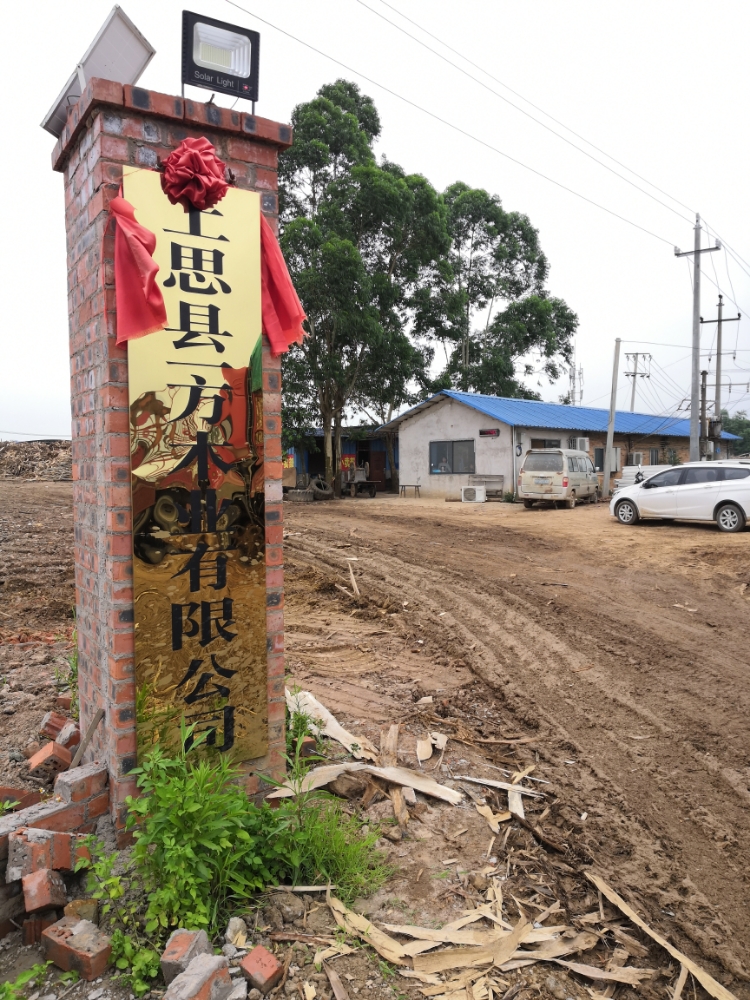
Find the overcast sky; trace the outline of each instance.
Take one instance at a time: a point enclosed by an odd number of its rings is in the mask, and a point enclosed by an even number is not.
[[[312,98],[319,86],[340,76],[355,80],[376,101],[383,127],[378,151],[442,189],[457,179],[499,195],[506,209],[525,212],[537,228],[551,265],[549,287],[580,315],[576,357],[584,371],[583,405],[608,406],[615,336],[624,338],[623,351],[652,353],[651,380],[639,380],[636,410],[671,414],[689,390],[692,295],[688,264],[674,257],[673,247],[692,248],[692,216],[697,210],[744,261],[750,261],[749,199],[750,145],[746,124],[749,67],[741,45],[750,31],[750,5],[744,0],[648,0],[580,0],[462,0],[362,0],[246,0],[247,14],[225,0],[195,0],[199,12],[261,31],[259,115],[286,122],[295,104]],[[9,3],[4,9],[6,88],[1,183],[5,194],[2,263],[5,305],[2,333],[3,391],[0,400],[0,436],[70,436],[68,334],[62,176],[49,168],[54,139],[38,125],[110,10],[110,0],[40,1],[31,6]],[[398,14],[435,34],[523,97],[663,190],[663,195],[631,174],[626,175],[671,207],[663,207],[529,119],[368,10],[365,3],[455,61],[461,61]],[[122,7],[158,51],[139,84],[166,93],[179,93],[181,3],[171,0],[124,0]],[[750,270],[722,252],[704,255],[702,314],[714,318],[718,285],[750,315]],[[750,317],[726,328],[724,361],[730,410],[750,408]],[[584,143],[488,77],[464,63],[460,65],[576,143]],[[490,145],[649,231],[652,235],[593,206],[494,151]],[[256,14],[351,67],[348,71],[259,21]],[[547,400],[556,401],[567,384],[529,383]],[[630,392],[623,356],[617,408],[629,408]],[[356,70],[451,124],[443,124],[357,74]],[[704,350],[712,345],[714,326],[705,328]],[[207,91],[190,91],[197,99],[208,99]],[[737,315],[729,302],[724,315]]]

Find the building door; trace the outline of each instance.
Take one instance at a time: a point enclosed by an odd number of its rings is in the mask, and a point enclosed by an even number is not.
[[[386,487],[385,467],[386,463],[386,452],[371,450],[369,455],[370,469],[370,480],[376,482],[378,491],[384,491]]]

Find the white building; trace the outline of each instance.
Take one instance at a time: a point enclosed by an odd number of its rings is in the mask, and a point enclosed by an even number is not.
[[[419,485],[422,495],[458,495],[461,488],[485,477],[503,477],[502,489],[514,491],[521,458],[529,448],[571,448],[588,452],[596,467],[603,470],[608,418],[608,410],[444,390],[392,420],[378,431],[399,431],[399,480],[401,484]],[[623,465],[648,465],[671,464],[688,460],[689,420],[618,411],[616,415],[612,474],[619,472]],[[727,454],[727,444],[736,437],[723,431],[721,443],[716,443],[716,458]]]

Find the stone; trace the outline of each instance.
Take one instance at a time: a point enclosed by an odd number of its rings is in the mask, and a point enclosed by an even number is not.
[[[90,982],[102,974],[107,967],[111,953],[111,939],[89,920],[80,920],[76,917],[65,916],[43,931],[41,940],[44,957],[52,962],[64,971],[77,971],[82,979]]]
[[[243,977],[239,981],[235,981],[233,990],[229,996],[228,1000],[247,1000],[248,992],[248,983]]]
[[[185,970],[175,977],[169,985],[162,1000],[227,1000],[234,988],[228,970],[228,963],[226,957],[207,954],[200,954],[192,959]]]
[[[275,893],[271,898],[270,903],[280,911],[284,922],[289,923],[304,917],[305,911],[305,906],[301,899],[293,893],[289,892]]]
[[[229,959],[232,959],[237,953],[238,949],[231,943],[227,943],[223,945],[221,950],[223,955]]]
[[[283,928],[283,918],[280,910],[276,906],[268,905],[263,908],[261,916],[263,924],[273,931],[281,931]]]
[[[279,983],[283,974],[283,966],[274,955],[262,946],[258,944],[240,963],[243,974],[254,988],[265,994]]]
[[[160,965],[165,982],[168,986],[177,976],[186,971],[192,960],[197,956],[203,954],[212,955],[212,951],[205,931],[192,931],[184,929],[177,929],[171,935],[161,956]]]
[[[225,943],[230,944],[237,945],[237,940],[242,937],[247,938],[248,932],[247,926],[244,920],[238,917],[233,917],[229,920],[225,934]]]
[[[22,882],[25,910],[29,913],[52,908],[64,907],[66,903],[66,891],[62,877],[55,871],[48,868],[44,868],[22,877]]]
[[[75,899],[68,903],[64,908],[64,915],[74,917],[80,920],[87,920],[98,925],[98,901],[94,899]]]
[[[249,990],[247,1000],[260,1000],[262,995],[258,989],[253,988]]]

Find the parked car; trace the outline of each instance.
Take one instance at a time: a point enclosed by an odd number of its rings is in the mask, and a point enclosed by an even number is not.
[[[715,521],[720,531],[735,532],[743,529],[750,514],[750,460],[735,459],[709,462],[695,462],[671,468],[617,491],[610,502],[610,511],[622,524],[632,525],[642,518],[658,518],[669,521],[677,519]]]
[[[599,496],[599,482],[593,463],[585,452],[561,449],[532,449],[527,451],[517,480],[518,496],[529,509],[536,501],[562,502],[570,509],[580,500],[597,501]]]

